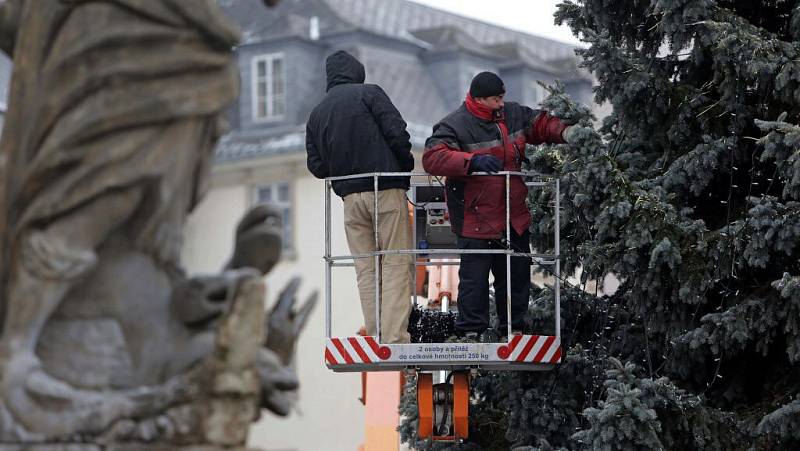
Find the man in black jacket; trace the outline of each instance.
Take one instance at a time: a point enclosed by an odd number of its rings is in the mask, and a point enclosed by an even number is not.
[[[327,95],[313,111],[308,121],[306,133],[307,167],[318,178],[377,172],[411,172],[414,167],[410,138],[406,130],[406,124],[386,93],[378,85],[364,84],[365,68],[356,58],[344,51],[338,51],[328,57],[326,63]],[[355,255],[378,250],[411,249],[411,230],[405,193],[410,185],[409,177],[383,177],[379,180],[377,221],[378,239],[376,244],[374,225],[375,215],[374,178],[370,177],[331,182],[334,192],[343,198],[346,235],[351,252]],[[407,329],[411,305],[411,279],[413,259],[411,255],[386,255],[381,260],[381,343],[407,343],[410,339]],[[375,279],[375,267],[373,258],[355,259],[358,284],[367,334],[376,336]]]

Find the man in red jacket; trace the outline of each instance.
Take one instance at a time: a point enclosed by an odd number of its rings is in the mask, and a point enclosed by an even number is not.
[[[452,227],[461,249],[506,249],[506,239],[510,239],[512,249],[524,253],[530,253],[529,232],[531,217],[526,204],[527,188],[521,177],[512,177],[510,185],[510,209],[511,237],[506,236],[505,177],[468,176],[475,172],[520,171],[526,144],[563,143],[565,131],[569,132],[569,126],[549,114],[510,102],[504,102],[505,87],[499,76],[490,72],[482,72],[473,79],[465,103],[434,126],[432,136],[427,140],[423,160],[423,168],[432,175],[446,176],[446,197]],[[508,323],[506,301],[506,256],[501,254],[462,254],[460,263],[457,332],[469,338],[477,338],[489,329],[489,270],[494,276],[495,297],[501,332],[506,332]],[[530,293],[530,258],[512,257],[511,262],[511,317],[513,331],[522,331]],[[487,342],[489,334],[484,334],[480,339]]]

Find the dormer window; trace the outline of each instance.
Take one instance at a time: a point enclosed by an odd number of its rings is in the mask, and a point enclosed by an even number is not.
[[[252,108],[252,117],[255,122],[262,122],[282,119],[286,111],[286,94],[285,59],[282,53],[255,56],[252,61],[252,91],[253,95]]]

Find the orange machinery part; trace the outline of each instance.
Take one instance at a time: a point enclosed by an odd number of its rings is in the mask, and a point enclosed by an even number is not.
[[[423,439],[431,438],[435,441],[452,441],[468,438],[469,384],[469,371],[456,371],[452,373],[453,381],[453,428],[454,436],[433,436],[433,386],[431,373],[418,373],[417,386],[417,396],[419,416],[418,429],[418,436]]]
[[[465,371],[455,371],[453,374],[453,410],[454,432],[456,439],[464,439],[468,437],[468,421],[469,399],[469,372]]]
[[[433,431],[433,388],[432,379],[433,375],[430,373],[418,373],[417,386],[417,396],[419,416],[418,427],[418,434],[420,438],[431,438]]]

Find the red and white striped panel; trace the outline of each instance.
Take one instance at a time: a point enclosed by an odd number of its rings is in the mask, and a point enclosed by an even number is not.
[[[325,360],[330,365],[352,364],[371,363],[386,360],[391,357],[391,350],[387,347],[379,345],[374,337],[370,336],[353,336],[344,338],[331,338],[327,340],[325,354]]]
[[[561,355],[560,341],[554,336],[522,335],[515,335],[507,346],[503,346],[498,349],[498,357],[508,361],[518,362],[539,363],[549,363],[551,364],[560,363]]]

